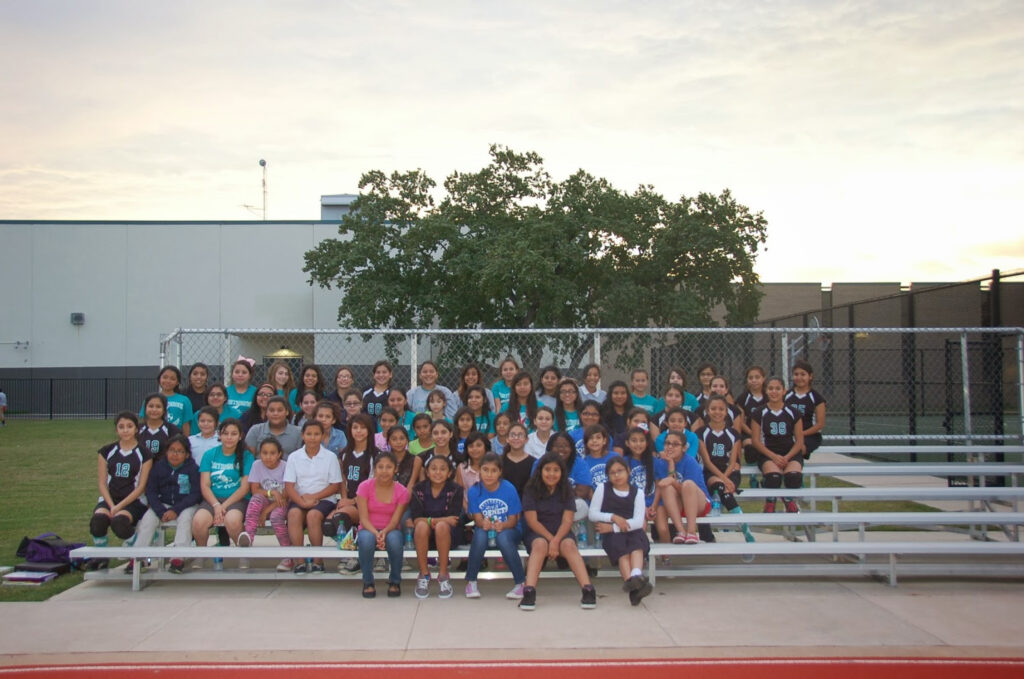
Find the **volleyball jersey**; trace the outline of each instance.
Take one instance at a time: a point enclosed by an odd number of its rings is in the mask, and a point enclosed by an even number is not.
[[[788,454],[794,443],[795,426],[800,417],[790,408],[784,405],[781,410],[775,411],[766,405],[754,411],[753,417],[761,426],[761,442],[771,451],[781,455]]]
[[[146,462],[152,460],[153,456],[148,450],[138,445],[130,450],[122,450],[117,442],[98,449],[98,454],[105,460],[107,471],[107,486],[111,497],[115,503],[119,503],[137,488],[142,467]]]
[[[704,445],[712,464],[723,473],[729,464],[733,448],[738,439],[735,430],[728,427],[720,431],[715,431],[706,425],[700,429],[697,435]]]
[[[355,499],[359,484],[370,478],[372,461],[370,455],[364,451],[363,453],[358,455],[354,451],[346,454],[341,458],[340,464],[345,491],[343,496],[349,499]]]
[[[727,428],[732,428],[734,424],[736,417],[743,414],[743,410],[738,406],[734,404],[727,403],[727,410],[725,424]],[[705,425],[709,422],[709,420],[706,408],[707,403],[706,401],[700,408],[697,414],[697,417],[702,420]]]
[[[785,405],[798,414],[802,420],[804,429],[808,429],[816,423],[815,411],[817,406],[826,402],[823,396],[818,392],[813,389],[802,395],[797,394],[794,390],[790,390],[785,394],[784,401]]]
[[[748,391],[743,391],[736,400],[736,404],[743,410],[747,418],[751,417],[754,410],[766,405],[766,398],[762,393],[762,397],[756,397]]]
[[[137,437],[140,447],[147,451],[152,458],[156,458],[160,455],[162,447],[170,437],[180,433],[179,428],[170,422],[166,422],[155,430],[151,429],[144,422],[140,427]]]

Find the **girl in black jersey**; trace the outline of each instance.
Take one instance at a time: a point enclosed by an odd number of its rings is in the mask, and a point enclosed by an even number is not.
[[[723,376],[717,374],[710,382],[711,393],[708,397],[720,396],[724,399],[727,409],[726,413],[725,426],[740,432],[744,424],[744,413],[740,407],[731,402],[731,395],[727,379]],[[691,427],[694,432],[708,424],[708,416],[706,410],[707,401],[706,399],[698,410],[697,416]]]
[[[703,406],[707,399],[711,394],[711,381],[718,372],[717,368],[712,363],[703,363],[698,368],[697,373],[700,389],[694,394],[698,402],[698,406]]]
[[[726,510],[735,514],[743,513],[734,497],[741,482],[739,454],[741,445],[739,435],[727,423],[728,404],[723,396],[712,394],[704,408],[708,417],[708,424],[698,430],[699,454],[704,470],[705,483],[710,494],[718,493]],[[754,538],[746,524],[742,524],[741,528],[747,542],[753,542]]]
[[[101,447],[97,452],[99,497],[89,527],[95,545],[102,547],[108,544],[107,531],[112,530],[117,537],[126,540],[133,535],[135,525],[148,508],[140,499],[144,494],[152,462],[152,455],[138,443],[138,419],[133,413],[125,411],[118,414],[115,420],[118,441]],[[90,568],[102,568],[107,566],[106,559],[90,564]]]
[[[754,410],[759,408],[766,404],[766,399],[763,388],[766,376],[764,369],[754,364],[747,369],[745,377],[746,389],[736,398],[736,403],[743,411],[745,415],[745,420],[740,431],[744,454],[744,461],[749,464],[756,463],[757,453],[752,444],[752,435],[750,427],[751,418]],[[756,487],[752,476],[751,481],[751,487]]]
[[[792,371],[792,387],[786,394],[784,399],[787,406],[794,410],[802,418],[804,437],[804,446],[803,457],[808,458],[812,452],[818,448],[822,441],[821,432],[825,426],[826,414],[826,403],[824,397],[812,388],[813,371],[811,366],[807,361],[795,361]]]
[[[163,394],[153,393],[145,397],[143,407],[144,419],[137,432],[138,445],[146,450],[153,459],[159,459],[163,446],[170,437],[180,433],[180,429],[166,419],[167,400]]]
[[[772,377],[765,382],[767,405],[755,411],[751,424],[753,444],[760,457],[758,463],[764,478],[764,488],[781,488],[784,480],[785,488],[800,488],[802,484],[803,448],[803,437],[802,422],[798,415],[784,404],[785,386],[780,378]],[[787,512],[799,512],[796,502],[791,498],[784,498]],[[764,512],[771,513],[775,511],[776,498],[772,497],[765,501]]]

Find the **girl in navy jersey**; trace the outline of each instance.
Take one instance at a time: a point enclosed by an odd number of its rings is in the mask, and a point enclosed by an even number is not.
[[[705,484],[711,494],[718,493],[722,503],[730,513],[742,513],[735,496],[741,480],[739,454],[741,443],[738,433],[727,425],[728,403],[720,395],[714,395],[709,398],[704,410],[708,416],[708,424],[697,431],[700,458],[704,468]],[[753,542],[754,538],[745,523],[741,528],[747,541]]]
[[[166,419],[167,399],[162,393],[149,394],[144,400],[143,409],[143,424],[138,430],[138,444],[145,449],[153,459],[159,458],[163,446],[170,437],[180,433],[180,429]]]
[[[591,609],[596,607],[596,594],[583,559],[579,552],[572,530],[576,512],[576,498],[568,478],[566,466],[558,452],[546,452],[540,459],[524,490],[522,498],[523,518],[525,525],[524,543],[529,554],[523,597],[519,605],[520,609],[530,611],[536,607],[536,590],[541,570],[548,558],[564,558],[582,588],[581,608]],[[572,450],[571,443],[563,432],[557,436],[564,441],[567,452]]]
[[[700,388],[695,394],[699,406],[703,405],[705,400],[711,395],[711,381],[718,372],[716,367],[710,363],[704,363],[699,366],[697,371]]]
[[[117,537],[126,540],[132,536],[136,524],[148,508],[140,499],[144,493],[152,463],[152,455],[138,444],[138,418],[130,412],[120,412],[114,420],[118,441],[101,447],[97,452],[99,498],[88,527],[95,545],[102,547],[108,544],[107,531],[112,530]],[[106,559],[90,564],[90,568],[102,568],[107,566]]]
[[[718,375],[713,377],[710,384],[711,392],[710,396],[718,395],[725,399],[727,407],[726,422],[727,427],[740,431],[744,424],[744,414],[741,408],[730,401],[731,397],[728,381],[724,376]],[[695,431],[706,425],[708,420],[706,409],[707,399],[697,413],[697,417],[691,428]]]
[[[745,415],[743,425],[740,431],[744,454],[744,460],[749,464],[755,463],[757,454],[751,442],[752,433],[750,426],[750,421],[754,410],[759,408],[766,404],[766,399],[763,388],[766,375],[762,367],[755,365],[748,368],[745,375],[746,389],[736,398],[736,403],[743,411]]]
[[[374,426],[372,418],[362,412],[351,416],[348,423],[347,444],[339,455],[342,478],[340,498],[335,508],[325,519],[323,529],[325,535],[343,535],[359,521],[359,511],[356,501],[356,495],[359,485],[370,477],[374,459],[377,453],[373,434]],[[358,560],[351,559],[338,566],[340,571],[355,572],[360,568]]]
[[[516,376],[520,371],[518,363],[510,356],[504,359],[499,366],[499,371],[501,378],[493,384],[491,388],[494,398],[494,413],[500,413],[506,409],[510,399],[512,390],[513,382]]]
[[[482,386],[470,386],[466,392],[466,407],[473,417],[474,421],[475,430],[493,438],[494,434],[494,416],[490,408],[492,399],[488,397],[486,392]]]
[[[780,378],[772,377],[765,382],[766,405],[755,410],[751,425],[753,445],[759,454],[758,464],[764,477],[764,488],[781,488],[784,481],[786,488],[798,488],[802,486],[803,444],[802,421],[798,415],[784,403],[785,387]],[[775,511],[776,497],[766,499],[764,512],[771,513]],[[789,497],[785,502],[787,512],[799,512],[798,505]]]
[[[240,357],[232,366],[230,376],[231,383],[227,388],[228,404],[240,414],[244,414],[251,406],[257,390],[256,386],[252,384],[253,374],[253,360]]]
[[[615,456],[608,461],[605,467],[608,481],[597,487],[590,507],[589,518],[602,538],[601,543],[611,563],[617,565],[624,582],[623,588],[629,595],[630,603],[635,606],[654,589],[642,572],[644,561],[650,550],[650,544],[645,531],[646,515],[643,493],[631,481],[629,463],[621,457]]]
[[[561,371],[555,366],[551,365],[543,368],[540,374],[540,385],[537,389],[536,395],[539,403],[548,407],[554,410],[557,404],[558,398],[558,385],[561,380]]]
[[[826,402],[823,396],[812,388],[813,372],[811,365],[803,360],[794,362],[792,373],[792,387],[786,394],[784,398],[786,405],[799,414],[802,420],[804,439],[803,458],[809,458],[810,454],[820,446],[822,441],[821,432],[825,426],[826,416]]]
[[[534,388],[533,380],[529,373],[522,371],[515,375],[512,381],[512,387],[508,402],[507,411],[512,419],[522,424],[530,431],[534,428],[534,422],[539,404]]]
[[[570,432],[580,426],[579,412],[582,407],[579,389],[575,381],[571,379],[563,379],[558,385],[558,400],[555,410],[555,431]]]
[[[362,395],[362,410],[373,418],[376,426],[381,412],[386,405],[391,389],[391,383],[393,376],[393,368],[387,360],[379,360],[373,366],[373,385],[364,391]]]
[[[608,396],[601,406],[601,422],[608,430],[611,436],[625,433],[627,426],[626,419],[627,415],[634,407],[627,385],[622,381],[615,381],[608,388]]]
[[[419,572],[415,593],[417,598],[427,598],[429,594],[430,573],[428,567],[428,551],[433,544],[437,551],[439,598],[450,598],[453,593],[448,570],[448,551],[458,546],[461,538],[460,519],[464,509],[464,490],[451,480],[453,469],[447,457],[435,457],[426,468],[426,480],[414,486],[411,491],[409,508],[414,527],[414,540],[416,547]]]

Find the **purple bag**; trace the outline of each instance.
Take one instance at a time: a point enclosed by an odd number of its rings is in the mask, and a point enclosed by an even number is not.
[[[69,543],[53,533],[46,533],[32,538],[26,537],[22,540],[16,553],[17,557],[24,558],[27,562],[36,563],[60,563],[71,564],[70,551],[84,545],[80,543]]]

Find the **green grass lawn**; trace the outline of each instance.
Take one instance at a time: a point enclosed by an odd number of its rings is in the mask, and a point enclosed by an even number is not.
[[[98,497],[96,451],[103,444],[116,440],[113,422],[98,420],[21,420],[8,418],[8,425],[0,429],[0,468],[4,473],[3,493],[0,497],[0,565],[13,566],[20,562],[15,553],[22,538],[48,532],[56,533],[66,540],[91,544],[88,529],[89,517]],[[59,576],[53,581],[38,587],[0,586],[0,601],[37,601],[46,599],[81,582],[81,574]]]

